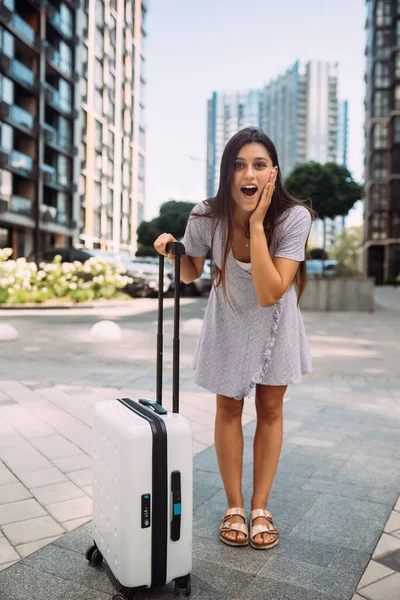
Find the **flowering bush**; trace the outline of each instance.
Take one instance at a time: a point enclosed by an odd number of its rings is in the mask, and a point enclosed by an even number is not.
[[[79,262],[69,263],[61,263],[61,256],[55,256],[53,263],[40,263],[39,270],[34,262],[27,262],[25,258],[20,258],[16,260],[9,260],[12,254],[12,249],[0,249],[0,303],[11,303],[20,304],[30,302],[41,303],[54,298],[60,298],[80,302],[101,298],[109,299],[118,296],[121,292],[132,280],[125,273],[125,268],[122,263],[117,267],[106,261],[95,257],[91,258],[83,264]]]

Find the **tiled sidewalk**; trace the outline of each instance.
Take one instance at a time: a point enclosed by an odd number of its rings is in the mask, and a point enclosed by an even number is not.
[[[195,391],[182,393],[182,411],[193,423],[195,442],[195,483],[193,600],[350,600],[358,584],[356,600],[396,600],[400,597],[398,552],[400,548],[399,501],[393,511],[400,489],[400,458],[398,452],[400,429],[400,381],[394,379],[375,383],[361,379],[310,381],[290,389],[285,407],[285,440],[270,505],[281,533],[280,544],[275,550],[258,553],[249,548],[238,551],[221,545],[216,534],[225,503],[213,446],[214,397]],[[0,457],[3,462],[0,472],[0,525],[4,535],[0,540],[0,557],[4,570],[0,575],[0,600],[109,600],[113,586],[104,570],[95,570],[85,562],[83,554],[91,537],[91,524],[79,525],[90,519],[91,406],[102,399],[123,395],[150,395],[146,391],[58,386],[50,388],[34,384],[0,381]],[[246,406],[244,481],[247,503],[252,481],[251,465],[254,409],[250,400]],[[137,598],[171,598],[171,589],[142,592]],[[21,556],[25,559],[7,568]],[[64,533],[76,526],[76,531]]]

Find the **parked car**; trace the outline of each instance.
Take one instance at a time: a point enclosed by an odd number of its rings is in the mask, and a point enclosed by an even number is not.
[[[209,259],[206,259],[201,277],[188,284],[181,283],[181,291],[182,295],[196,296],[200,296],[208,294],[210,292],[212,285],[211,264]]]
[[[306,261],[308,275],[316,275],[333,276],[338,273],[339,266],[339,262],[336,260],[326,260],[315,259]]]
[[[66,247],[55,247],[41,253],[39,257],[40,262],[50,263],[54,260],[55,256],[60,255],[62,262],[72,262],[77,261],[84,263],[91,258],[94,257],[110,262],[116,266],[118,262],[117,254],[102,250],[79,249]],[[150,289],[147,279],[141,274],[137,272],[137,269],[131,267],[130,262],[126,257],[130,258],[129,255],[124,255],[121,253],[120,257],[126,268],[126,273],[133,281],[126,286],[124,291],[133,297],[144,296],[148,294]],[[33,255],[29,255],[28,260],[34,259]],[[89,276],[85,273],[85,277]]]
[[[133,271],[146,279],[149,289],[149,295],[154,296],[158,295],[159,283],[159,273],[158,258],[156,262],[144,260],[141,257],[136,259],[130,259],[129,265]],[[173,289],[174,273],[173,268],[165,264],[163,284],[163,290],[164,294],[172,290]]]

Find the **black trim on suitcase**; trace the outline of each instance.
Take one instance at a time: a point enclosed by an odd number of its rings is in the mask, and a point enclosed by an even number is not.
[[[141,405],[129,398],[118,399],[123,405],[148,421],[151,428],[153,437],[152,474],[152,567],[152,586],[164,586],[167,582],[167,549],[168,527],[168,488],[167,439],[167,432],[164,420],[155,412],[151,409]]]

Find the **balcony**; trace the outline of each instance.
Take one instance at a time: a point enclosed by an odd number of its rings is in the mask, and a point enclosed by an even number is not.
[[[71,227],[71,222],[70,218],[66,213],[62,212],[55,207],[43,203],[40,207],[41,218],[44,223],[55,223],[67,227]]]
[[[64,114],[71,115],[72,111],[71,105],[60,95],[59,91],[49,84],[44,82],[43,87],[44,85],[46,99],[49,105],[59,112]]]
[[[3,53],[0,53],[0,65],[7,73],[11,77],[19,83],[30,90],[34,90],[36,86],[36,77],[34,72],[19,61],[15,59],[9,57]]]
[[[52,46],[46,42],[46,52],[49,63],[60,71],[68,77],[72,77],[72,63],[62,58],[60,52]]]
[[[50,3],[48,3],[47,8],[47,14],[48,20],[58,32],[66,38],[70,40],[72,39],[73,35],[72,29],[69,22],[62,20],[61,15],[54,6]]]
[[[34,171],[33,165],[33,161],[31,157],[20,152],[16,150],[10,150],[8,151],[0,151],[0,166],[16,171],[22,175],[28,176],[32,176]]]
[[[57,172],[56,168],[46,164],[43,164],[41,168],[43,175],[44,183],[49,186],[63,189],[68,188],[74,188],[68,176],[65,172]]]
[[[31,217],[33,212],[33,204],[31,200],[15,195],[11,195],[9,202],[8,210],[13,213],[20,214],[26,216]]]
[[[0,101],[0,118],[21,129],[28,132],[33,133],[35,132],[35,120],[32,114],[26,111],[20,107],[16,105],[10,105],[4,102],[5,101]]]

